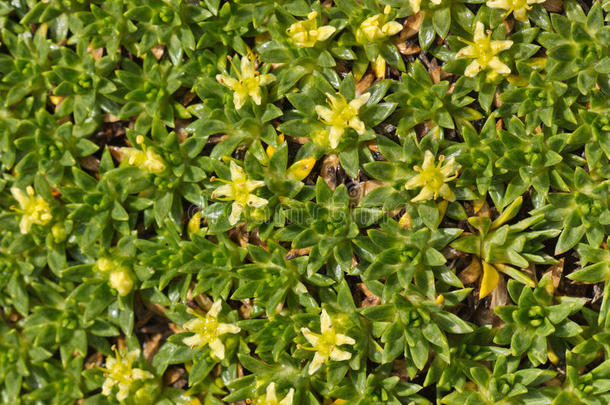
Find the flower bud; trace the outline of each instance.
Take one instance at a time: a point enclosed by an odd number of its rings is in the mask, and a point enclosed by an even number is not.
[[[120,268],[114,271],[110,274],[109,281],[112,288],[116,289],[120,296],[124,296],[130,293],[133,287],[134,282],[130,274],[128,269],[124,267],[120,267]]]

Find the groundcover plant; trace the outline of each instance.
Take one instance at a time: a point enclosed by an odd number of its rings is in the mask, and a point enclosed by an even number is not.
[[[460,405],[606,405],[610,403],[610,30],[610,0],[232,0],[14,0],[0,2],[0,397],[4,404],[320,405],[435,404]]]

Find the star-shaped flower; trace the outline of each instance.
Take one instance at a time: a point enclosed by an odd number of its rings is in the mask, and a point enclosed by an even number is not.
[[[106,396],[110,396],[113,386],[118,385],[118,391],[116,398],[119,402],[125,400],[129,393],[132,384],[138,380],[153,379],[154,375],[147,371],[137,368],[133,368],[133,361],[140,356],[140,350],[135,350],[126,354],[121,355],[115,348],[115,358],[111,357],[107,357],[105,363],[105,368],[101,368],[104,372],[106,378],[102,387],[102,394]]]
[[[157,174],[162,172],[167,168],[161,156],[155,152],[144,144],[145,140],[141,134],[136,137],[136,143],[141,146],[142,150],[130,147],[123,147],[119,150],[128,158],[127,162],[130,166],[134,166],[150,173]]]
[[[371,93],[365,93],[357,97],[348,103],[342,94],[338,93],[334,96],[327,93],[327,98],[330,105],[330,108],[321,105],[315,106],[315,110],[318,115],[320,120],[325,124],[331,127],[329,133],[330,147],[334,149],[339,145],[340,139],[346,128],[351,128],[361,135],[365,133],[365,124],[359,119],[358,114],[360,109],[369,99]]]
[[[503,14],[503,18],[506,18],[512,12],[516,20],[523,21],[523,22],[527,21],[527,11],[532,9],[532,4],[542,3],[546,0],[488,0],[486,5],[491,8],[498,8],[508,10],[507,12]]]
[[[439,195],[448,201],[455,201],[455,196],[448,184],[445,183],[455,179],[458,175],[458,165],[453,158],[449,159],[443,167],[444,155],[439,156],[439,162],[436,166],[434,156],[429,150],[426,150],[422,167],[414,166],[414,168],[418,173],[406,182],[405,187],[408,191],[422,186],[420,193],[410,201],[415,202],[428,200],[432,198],[436,199]]]
[[[248,57],[241,57],[241,65],[239,70],[233,65],[237,79],[226,75],[220,74],[216,75],[217,81],[227,87],[234,91],[234,104],[236,109],[241,109],[249,97],[257,104],[261,105],[261,86],[267,85],[275,80],[275,76],[271,74],[266,74],[260,75],[256,68],[256,57],[252,52],[248,52]],[[231,58],[228,57],[229,61],[233,64]]]
[[[381,39],[395,35],[402,30],[403,25],[395,21],[387,21],[391,8],[388,4],[384,9],[384,13],[372,16],[363,21],[356,33],[356,38],[359,43],[364,44],[377,41]]]
[[[308,371],[310,375],[314,374],[323,364],[327,363],[329,359],[335,361],[342,361],[349,360],[352,354],[337,347],[345,344],[354,345],[356,340],[343,334],[337,333],[333,327],[331,319],[328,313],[323,308],[320,318],[321,330],[321,334],[314,333],[305,327],[301,328],[301,332],[307,340],[313,347],[303,349],[316,351]]]
[[[211,197],[222,201],[234,201],[232,205],[232,210],[229,219],[230,225],[235,225],[239,220],[243,209],[247,206],[258,208],[265,206],[268,202],[266,199],[256,196],[252,192],[256,189],[265,185],[264,181],[248,180],[243,169],[231,160],[230,165],[231,181],[215,178],[215,180],[220,181],[226,184],[216,188]]]
[[[485,34],[485,28],[483,23],[477,22],[475,29],[474,37],[472,42],[459,38],[463,42],[468,45],[457,52],[457,58],[469,58],[474,59],[467,67],[464,74],[468,77],[475,77],[481,71],[489,67],[498,74],[508,74],[511,72],[510,68],[499,59],[496,55],[505,50],[509,49],[514,42],[510,40],[491,40],[491,30]]]
[[[285,397],[280,401],[278,400],[276,392],[275,383],[271,382],[266,388],[266,393],[254,401],[254,405],[291,405],[293,401],[294,391],[292,387]]]
[[[51,211],[49,203],[39,196],[36,196],[32,186],[27,186],[25,194],[21,189],[13,186],[10,190],[13,196],[20,206],[20,208],[12,207],[11,208],[18,213],[22,214],[19,226],[21,234],[28,234],[33,224],[42,225],[46,225],[52,218]]]
[[[209,345],[212,353],[215,357],[221,360],[225,358],[225,349],[224,345],[220,339],[220,336],[229,333],[234,334],[240,332],[240,328],[233,324],[220,323],[217,318],[221,308],[221,300],[216,300],[205,316],[202,315],[192,310],[188,311],[197,317],[186,322],[183,326],[187,331],[195,333],[194,335],[183,339],[183,343],[192,347],[200,348]]]
[[[313,47],[319,41],[323,41],[329,38],[336,30],[336,28],[332,26],[328,26],[317,27],[317,18],[318,12],[313,11],[307,15],[307,20],[295,22],[285,31],[293,41],[297,47]]]

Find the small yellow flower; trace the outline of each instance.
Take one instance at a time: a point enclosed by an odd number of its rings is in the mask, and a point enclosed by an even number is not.
[[[212,353],[215,357],[221,360],[225,358],[225,347],[219,337],[224,334],[230,333],[233,334],[240,332],[241,330],[237,325],[221,323],[216,319],[221,309],[221,300],[216,300],[205,316],[203,316],[189,308],[189,312],[197,317],[188,321],[183,325],[186,330],[194,333],[194,335],[183,339],[183,343],[190,346],[200,348],[209,345]]]
[[[141,134],[136,137],[136,143],[141,146],[142,150],[130,147],[122,147],[121,152],[128,157],[127,163],[131,166],[134,166],[150,173],[157,174],[162,172],[167,168],[161,156],[149,148],[144,143],[144,138]]]
[[[275,80],[275,76],[271,74],[266,74],[260,75],[256,68],[256,57],[252,52],[248,52],[248,57],[241,57],[241,65],[239,70],[234,66],[230,57],[227,57],[231,63],[238,78],[236,79],[226,75],[220,74],[216,75],[217,81],[234,91],[234,104],[236,109],[241,109],[249,97],[253,100],[255,104],[261,105],[261,86],[267,85]]]
[[[125,400],[128,396],[132,384],[138,380],[151,379],[155,377],[150,372],[137,368],[132,367],[134,361],[140,354],[139,350],[135,350],[122,357],[115,348],[115,352],[116,358],[110,357],[106,357],[105,368],[101,368],[104,372],[106,378],[102,387],[102,394],[106,396],[110,396],[113,386],[118,385],[118,391],[116,398],[119,402]]]
[[[201,227],[201,220],[202,218],[201,211],[196,211],[188,222],[187,228],[189,235],[194,233],[198,231]]]
[[[33,224],[42,225],[46,225],[52,218],[50,206],[42,197],[36,196],[32,186],[27,186],[25,194],[21,189],[13,186],[10,190],[13,196],[20,206],[20,208],[11,207],[15,212],[22,214],[19,226],[21,234],[28,234]]]
[[[234,201],[232,205],[232,210],[229,219],[230,225],[235,225],[239,220],[243,209],[247,206],[258,208],[265,206],[268,202],[267,200],[257,196],[252,193],[257,188],[264,186],[264,181],[248,180],[243,169],[231,160],[230,165],[231,181],[220,179],[214,179],[227,184],[217,187],[210,197],[223,201]]]
[[[361,135],[365,133],[365,125],[358,117],[359,110],[369,99],[371,93],[365,93],[357,97],[348,103],[342,94],[338,93],[335,96],[327,94],[328,101],[330,105],[330,108],[321,105],[315,106],[315,110],[318,115],[320,120],[325,124],[331,127],[329,133],[330,148],[336,149],[339,144],[340,139],[346,128],[351,128]]]
[[[295,389],[291,388],[285,397],[280,401],[278,400],[276,392],[275,383],[271,382],[266,388],[266,393],[257,399],[252,403],[255,405],[291,405],[293,402],[294,390]]]
[[[133,287],[134,282],[130,272],[125,266],[121,266],[116,270],[112,271],[109,276],[109,280],[110,286],[116,290],[120,296],[125,296],[130,293]]]
[[[454,180],[458,175],[458,166],[454,158],[449,159],[443,167],[444,155],[439,156],[439,161],[438,165],[434,165],[434,155],[428,149],[425,153],[424,160],[422,167],[414,166],[414,169],[419,173],[407,181],[405,188],[409,190],[422,187],[420,193],[410,201],[415,202],[428,200],[432,198],[436,199],[439,195],[447,201],[455,201],[455,196],[448,184],[444,183]]]
[[[481,71],[489,67],[498,74],[508,74],[511,72],[510,68],[501,61],[496,55],[505,50],[509,49],[514,42],[510,40],[491,40],[491,30],[485,34],[485,28],[483,23],[477,22],[475,29],[474,37],[472,42],[459,38],[463,42],[468,45],[457,52],[457,58],[469,58],[474,59],[467,67],[464,74],[468,77],[475,77]]]
[[[286,31],[288,35],[293,41],[297,47],[313,47],[319,41],[323,41],[329,38],[336,30],[336,27],[328,26],[317,27],[317,18],[318,12],[313,11],[307,15],[307,20],[297,22],[291,25]]]
[[[327,363],[329,359],[335,361],[342,361],[349,360],[352,354],[337,347],[345,344],[354,346],[355,342],[353,338],[336,332],[333,327],[331,319],[327,312],[323,309],[320,317],[321,329],[321,334],[314,333],[305,327],[301,328],[301,332],[307,340],[313,347],[303,349],[315,351],[315,355],[309,367],[309,374],[313,375],[323,364]]]
[[[532,4],[542,3],[546,0],[488,0],[486,5],[491,8],[498,8],[507,10],[507,12],[503,14],[503,18],[506,18],[512,11],[515,18],[516,19],[524,22],[528,20],[527,15],[527,11],[532,9]]]
[[[401,24],[395,21],[387,21],[391,8],[388,4],[384,9],[384,13],[375,15],[368,18],[362,22],[356,33],[356,38],[359,43],[364,44],[377,41],[394,35],[401,31],[403,27]]]
[[[411,7],[414,13],[416,13],[420,11],[421,7],[421,0],[409,0],[410,7]],[[443,0],[428,0],[435,5],[440,5],[442,1]],[[423,0],[425,1],[427,0]]]
[[[287,173],[287,177],[291,180],[296,180],[300,181],[307,177],[313,168],[316,162],[316,158],[310,157],[298,161],[293,164],[288,168]]]

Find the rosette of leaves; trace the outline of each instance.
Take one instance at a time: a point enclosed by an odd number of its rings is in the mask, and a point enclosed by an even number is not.
[[[447,361],[440,356],[434,357],[427,371],[424,386],[434,386],[438,396],[443,392],[452,391],[455,389],[459,391],[464,390],[467,383],[470,379],[470,375],[464,371],[476,367],[480,367],[481,362],[496,362],[502,356],[509,356],[511,350],[495,346],[492,343],[494,332],[491,326],[487,325],[478,328],[470,333],[454,336],[449,336],[448,339],[450,346],[450,361]]]
[[[92,49],[105,48],[108,57],[113,60],[117,60],[119,47],[123,44],[131,45],[136,39],[135,33],[138,28],[132,21],[124,16],[126,9],[126,3],[122,0],[111,0],[105,1],[100,5],[92,4],[89,5],[90,10],[76,13],[73,17],[78,20],[79,24],[72,27],[75,35],[69,39],[69,43],[78,43],[83,42],[89,44]]]
[[[375,133],[372,128],[379,124],[391,114],[396,107],[395,103],[380,102],[390,87],[390,80],[379,81],[366,90],[370,95],[364,105],[359,109],[357,117],[365,124],[365,131],[361,135],[351,128],[346,127],[335,149],[330,146],[328,130],[318,118],[315,111],[315,106],[327,106],[327,94],[336,97],[344,97],[347,103],[356,98],[354,75],[348,74],[341,83],[339,89],[339,94],[335,95],[336,91],[326,80],[320,79],[313,80],[316,75],[303,86],[298,93],[290,93],[286,97],[295,108],[286,112],[284,117],[284,121],[277,129],[288,136],[312,138],[312,142],[308,142],[298,152],[297,159],[313,156],[317,159],[325,154],[338,153],[341,165],[351,177],[356,177],[361,159],[372,161],[371,152],[363,143],[375,138]]]
[[[337,40],[341,47],[350,48],[356,48],[354,66],[354,76],[359,79],[366,71],[369,63],[374,64],[379,61],[383,61],[382,78],[385,74],[385,61],[400,71],[405,71],[405,66],[402,57],[392,39],[392,35],[386,32],[378,37],[370,38],[362,28],[362,24],[370,23],[370,18],[380,15],[384,16],[373,22],[380,31],[385,24],[394,20],[396,13],[391,8],[376,0],[369,0],[360,4],[354,0],[339,0],[337,4],[337,9],[343,12],[343,19],[347,15],[348,22],[344,31]],[[377,74],[377,67],[372,68]]]
[[[540,46],[532,44],[538,33],[539,28],[535,27],[517,30],[508,37],[504,25],[501,24],[492,29],[491,40],[508,40],[512,41],[512,45],[507,49],[501,52],[496,55],[500,60],[503,63],[511,69],[515,62],[522,60],[527,60],[531,57],[539,50]],[[478,101],[480,105],[486,113],[490,113],[491,109],[491,105],[497,88],[504,81],[504,75],[498,73],[494,70],[489,68],[480,72],[473,77],[469,78],[475,91],[478,92]],[[450,49],[444,49],[436,53],[437,57],[447,63],[443,68],[446,72],[463,76],[466,68],[474,59],[468,58],[457,58],[457,52],[466,45],[456,36],[449,36],[446,41]]]
[[[189,2],[180,0],[157,0],[151,1],[131,0],[129,8],[125,11],[124,16],[132,21],[137,30],[133,35],[138,38],[137,42],[133,47],[137,56],[143,56],[156,45],[164,44],[172,64],[177,67],[182,61],[183,51],[196,49],[196,41],[191,28],[197,27],[197,23],[201,22],[212,16],[212,13],[205,8]]]
[[[164,291],[169,286],[169,295],[173,301],[186,298],[192,283],[196,275],[196,281],[191,294],[195,296],[204,293],[209,293],[215,297],[221,296],[226,297],[230,292],[235,276],[233,268],[242,264],[247,253],[246,249],[239,247],[224,233],[216,233],[217,243],[208,240],[204,229],[190,235],[191,241],[186,241],[181,238],[175,224],[167,222],[158,237],[147,240],[138,238],[136,245],[139,251],[138,262],[134,268],[142,282],[142,289],[156,288],[149,290],[145,290],[145,296],[152,302],[168,306],[171,302],[159,291]]]
[[[6,29],[2,30],[2,44],[9,51],[0,55],[0,71],[3,76],[0,80],[0,89],[4,94],[4,104],[7,108],[23,100],[27,96],[31,94],[36,111],[46,105],[47,92],[51,87],[48,73],[51,69],[53,59],[58,56],[52,51],[50,42],[47,38],[48,26],[42,25],[33,35],[29,31],[16,34]]]
[[[361,309],[361,314],[372,322],[372,334],[381,341],[384,349],[376,351],[372,356],[375,362],[383,364],[390,362],[404,354],[407,374],[412,378],[419,370],[423,370],[432,352],[448,363],[451,361],[450,351],[447,334],[462,334],[472,332],[472,327],[454,314],[445,309],[456,305],[460,302],[470,293],[471,289],[461,289],[441,294],[445,298],[435,301],[427,297],[416,286],[411,286],[401,292],[395,292],[398,288],[386,286],[382,297],[384,304]]]
[[[114,67],[112,60],[108,57],[95,61],[93,56],[87,50],[87,44],[79,42],[75,52],[67,48],[61,48],[61,58],[53,67],[53,71],[57,85],[54,90],[53,94],[61,99],[57,101],[56,114],[60,116],[71,114],[74,120],[74,133],[78,136],[89,135],[97,129],[102,120],[102,110],[117,110],[119,106],[103,96],[113,92],[117,89],[112,81],[107,78]]]
[[[239,300],[252,299],[254,306],[250,316],[256,316],[263,308],[269,317],[285,308],[296,308],[299,304],[308,307],[312,307],[312,299],[308,298],[306,286],[300,281],[305,273],[307,266],[308,256],[302,256],[287,260],[285,258],[289,252],[280,245],[274,243],[268,245],[269,251],[254,245],[248,244],[248,252],[252,262],[241,266],[237,270],[238,285],[230,299]]]
[[[544,127],[541,132],[531,134],[520,119],[513,117],[504,121],[506,128],[497,131],[501,145],[495,150],[499,157],[495,162],[495,175],[504,178],[507,185],[499,207],[505,207],[532,187],[532,202],[536,208],[543,206],[550,189],[568,191],[567,184],[573,175],[574,168],[582,163],[580,159],[566,152],[567,147],[565,134],[557,133],[548,127]]]
[[[350,208],[350,202],[347,188],[343,184],[332,191],[320,176],[315,187],[315,196],[316,202],[308,201],[304,203],[296,202],[288,206],[285,212],[285,216],[292,224],[280,229],[273,235],[275,239],[281,241],[292,241],[292,247],[298,249],[311,248],[307,268],[307,274],[309,278],[325,264],[327,274],[337,280],[341,280],[344,273],[350,273],[352,268],[353,252],[352,240],[359,234],[359,227]]]
[[[435,297],[435,279],[442,284],[460,288],[462,284],[452,271],[445,265],[446,259],[440,251],[450,242],[461,234],[461,230],[456,228],[429,229],[422,224],[418,228],[406,229],[402,227],[395,221],[389,219],[380,223],[381,229],[371,229],[367,231],[368,239],[358,238],[354,243],[359,247],[358,255],[372,262],[367,267],[363,267],[362,276],[364,280],[376,280],[385,279],[386,284],[399,285],[406,289],[413,281],[425,295],[430,298]],[[417,213],[413,213],[413,217],[417,217]]]
[[[354,60],[356,56],[349,46],[340,40],[336,41],[332,38],[345,27],[347,21],[338,9],[321,7],[314,5],[301,9],[301,2],[293,2],[299,4],[298,8],[277,9],[273,18],[270,19],[267,25],[268,32],[272,39],[257,46],[256,50],[264,62],[280,64],[274,71],[277,77],[278,88],[277,89],[278,95],[284,95],[295,87],[299,87],[309,76],[314,75],[323,77],[337,88],[341,81],[337,72],[333,69],[337,64],[335,59],[348,60]],[[316,22],[318,29],[327,24],[323,22],[329,12],[331,18],[328,25],[336,29],[330,37],[322,41],[316,39],[312,46],[298,46],[290,36],[287,31],[293,24],[308,21],[294,18],[293,14],[298,17],[304,17],[314,11],[319,14],[312,19]]]
[[[608,198],[610,191],[610,181],[595,182],[583,168],[577,167],[574,172],[573,179],[568,184],[570,188],[569,192],[549,193],[548,198],[548,204],[533,211],[533,215],[544,214],[548,224],[562,230],[555,248],[556,255],[565,252],[573,247],[585,238],[592,247],[600,247],[605,235],[609,234],[610,220],[610,202]]]
[[[564,81],[576,77],[576,86],[582,94],[588,94],[597,84],[607,97],[610,93],[610,87],[608,83],[608,75],[610,71],[610,57],[608,53],[610,42],[609,32],[610,28],[605,25],[601,3],[594,4],[586,16],[578,3],[570,0],[567,16],[555,13],[551,14],[551,21],[555,32],[545,32],[541,34],[537,41],[547,49],[548,60],[546,67],[549,79]]]
[[[147,149],[153,149],[167,166],[163,171],[147,174],[149,186],[139,194],[150,202],[143,210],[145,226],[150,226],[154,219],[159,227],[168,218],[179,224],[183,213],[182,197],[193,204],[201,205],[203,201],[203,192],[199,184],[206,176],[204,169],[206,163],[205,158],[197,157],[205,145],[205,141],[197,137],[190,137],[181,141],[175,132],[168,132],[160,120],[154,118],[152,125],[151,136],[153,140],[145,139],[144,144]],[[134,130],[126,129],[126,136],[132,145],[136,145],[138,136]],[[123,161],[129,161],[128,156],[122,156]],[[116,155],[125,154],[119,150]],[[125,163],[120,167],[128,167]]]
[[[519,117],[525,117],[525,124],[527,132],[531,132],[542,123],[547,127],[558,125],[564,128],[573,128],[578,122],[575,114],[577,105],[575,104],[580,94],[572,87],[560,81],[548,80],[544,75],[525,63],[517,62],[517,69],[522,78],[525,78],[525,86],[514,88],[509,88],[500,95],[500,99],[503,103],[498,112],[503,117],[511,117],[515,115]]]
[[[443,128],[451,129],[455,128],[455,121],[473,121],[481,119],[482,115],[473,108],[467,107],[475,100],[467,94],[472,91],[471,82],[464,78],[458,79],[453,90],[449,91],[450,83],[447,81],[433,82],[426,70],[418,60],[408,66],[407,73],[403,74],[399,82],[395,82],[393,92],[385,100],[397,103],[399,107],[392,116],[399,117],[397,128],[398,133],[405,133],[416,125],[425,122]]]
[[[183,73],[179,67],[173,66],[169,60],[165,59],[157,63],[152,54],[147,54],[142,59],[142,67],[127,58],[121,58],[121,70],[115,70],[116,80],[112,81],[117,85],[117,90],[105,96],[122,105],[119,111],[109,111],[122,119],[127,119],[137,116],[133,130],[140,133],[146,133],[150,128],[154,117],[158,118],[166,125],[173,128],[175,124],[175,118],[187,118],[191,116],[182,105],[173,99],[172,95],[180,88]]]
[[[486,296],[496,287],[499,280],[498,270],[520,283],[532,287],[536,284],[531,278],[515,267],[522,269],[528,267],[530,263],[543,264],[555,264],[556,260],[542,252],[544,247],[543,240],[556,236],[559,232],[555,230],[526,231],[527,229],[544,220],[544,215],[530,216],[514,224],[506,224],[519,213],[523,200],[521,196],[504,209],[494,221],[484,216],[476,216],[468,218],[468,223],[477,233],[464,232],[457,241],[451,242],[452,247],[460,251],[473,255],[471,263],[464,271],[460,277],[465,280],[481,278],[480,299]]]
[[[554,398],[552,405],[564,405],[573,404],[594,405],[603,404],[610,400],[610,385],[608,382],[610,378],[610,360],[601,361],[601,364],[591,363],[590,359],[582,359],[579,355],[568,351],[566,354],[566,378],[562,387],[562,391]],[[581,371],[584,367],[585,371]]]
[[[421,386],[417,384],[403,381],[397,376],[392,374],[392,364],[383,364],[373,369],[365,368],[357,371],[351,372],[349,376],[343,381],[340,387],[330,391],[329,396],[351,403],[359,405],[365,405],[369,404],[374,405],[388,404],[397,405],[407,403],[417,405],[427,405],[431,403],[428,400],[417,394],[421,389]]]
[[[134,167],[115,168],[107,148],[103,154],[100,164],[99,181],[84,171],[73,166],[72,171],[73,184],[62,185],[59,189],[63,201],[65,201],[68,213],[66,218],[74,222],[73,237],[70,242],[77,245],[81,251],[95,257],[98,247],[94,243],[99,242],[101,246],[108,246],[115,236],[115,231],[120,235],[128,235],[132,230],[130,223],[136,220],[137,212],[152,204],[151,199],[136,195],[150,186],[143,172]]]
[[[442,398],[441,404],[456,405],[467,403],[489,404],[502,403],[523,405],[536,402],[550,403],[554,393],[552,387],[540,386],[550,380],[557,374],[553,371],[535,368],[526,368],[520,367],[520,358],[501,356],[495,363],[492,371],[480,364],[464,370],[475,387],[455,391]]]
[[[508,282],[507,287],[510,297],[517,304],[496,307],[495,311],[506,324],[499,330],[494,339],[494,343],[502,345],[510,344],[512,355],[519,357],[526,354],[532,365],[537,366],[547,362],[549,349],[556,348],[569,349],[568,342],[570,338],[576,336],[582,332],[582,328],[575,322],[569,319],[570,315],[576,314],[585,305],[585,300],[581,298],[564,296],[559,297],[552,294],[553,288],[550,273],[546,273],[534,290],[512,280]]]
[[[15,132],[14,144],[18,152],[16,158],[17,162],[15,168],[21,183],[26,184],[33,182],[35,176],[39,173],[45,175],[47,181],[54,186],[58,186],[66,176],[70,177],[70,168],[78,165],[78,159],[91,155],[99,149],[98,145],[86,138],[72,122],[65,122],[59,126],[57,117],[43,109],[37,111],[31,120],[21,120]]]
[[[262,100],[259,106],[249,98],[240,109],[226,108],[233,105],[233,90],[221,84],[214,78],[204,76],[195,79],[194,91],[203,102],[189,106],[188,112],[198,117],[184,129],[194,137],[202,138],[198,141],[204,143],[212,135],[221,134],[220,139],[214,141],[214,146],[209,155],[212,159],[218,159],[232,154],[238,146],[243,145],[263,164],[268,159],[261,141],[276,148],[279,147],[278,136],[273,121],[283,115],[282,109],[268,101],[275,98],[274,90],[269,86],[260,86]],[[234,66],[239,65],[241,58],[246,58],[247,49],[240,58],[233,57],[229,71],[236,77]],[[209,59],[204,62],[210,71],[218,72]],[[259,67],[260,74],[266,74],[270,68],[270,64]],[[224,66],[224,62],[218,61],[217,65]],[[213,55],[206,55],[211,59]]]

